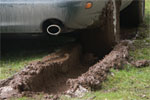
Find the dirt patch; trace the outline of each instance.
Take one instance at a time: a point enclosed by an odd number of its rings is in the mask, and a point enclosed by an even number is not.
[[[131,64],[136,67],[139,68],[143,67],[150,66],[150,60],[139,60],[135,61],[132,61]]]
[[[96,89],[100,87],[102,82],[107,78],[108,73],[111,68],[122,68],[125,63],[126,63],[126,59],[128,56],[128,43],[130,42],[126,41],[124,41],[122,42],[116,46],[115,47],[112,51],[96,64],[90,67],[88,71],[85,73],[84,73],[76,79],[70,79],[69,78],[68,83],[70,86],[70,90],[69,90],[66,92],[76,96],[81,95],[83,92],[84,89],[85,92],[90,89],[91,90]],[[81,91],[82,91],[82,92],[79,92]]]
[[[14,96],[19,96],[31,94],[31,92],[36,92],[34,93],[41,92],[52,94],[58,94],[62,93],[68,89],[69,89],[69,87],[66,83],[69,78],[76,78],[88,70],[89,66],[90,65],[94,63],[97,58],[95,57],[91,54],[85,54],[87,55],[83,56],[84,60],[82,60],[82,54],[81,56],[82,49],[80,45],[73,45],[68,47],[66,47],[54,53],[43,58],[42,60],[38,61],[34,61],[28,64],[24,69],[17,73],[13,76],[12,77],[2,81],[0,81],[0,98],[8,98]],[[87,63],[85,63],[83,64],[82,61]],[[90,59],[90,61],[88,60],[86,59]]]
[[[117,45],[104,59],[100,61],[96,64],[91,67],[89,66],[97,61],[97,57],[91,54],[86,54],[85,56],[81,55],[82,49],[80,45],[73,45],[65,48],[43,58],[42,60],[29,63],[25,68],[10,78],[2,81],[0,83],[0,98],[2,99],[16,96],[15,97],[26,95],[29,96],[31,93],[31,95],[39,92],[58,95],[63,93],[72,95],[73,96],[79,96],[83,93],[87,92],[90,89],[94,89],[100,86],[103,81],[105,80],[110,69],[111,68],[118,68],[122,67],[128,55],[128,43],[129,42],[125,41]]]

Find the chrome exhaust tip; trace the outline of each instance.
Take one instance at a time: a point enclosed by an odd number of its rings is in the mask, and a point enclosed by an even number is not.
[[[59,35],[60,34],[62,29],[61,28],[59,25],[53,24],[51,26],[50,24],[47,28],[47,33],[51,35]]]

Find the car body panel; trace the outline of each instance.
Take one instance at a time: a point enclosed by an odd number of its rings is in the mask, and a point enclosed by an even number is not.
[[[121,9],[119,10],[122,10],[126,8],[127,6],[131,4],[133,0],[122,0],[121,5]]]
[[[100,20],[99,17],[100,16],[103,9],[109,0],[88,0],[90,1],[84,0],[0,0],[0,33],[42,33],[42,25],[45,20],[50,19],[56,19],[61,21],[67,29],[65,32],[72,30],[81,29],[86,28],[92,25],[96,22]],[[122,0],[121,10],[122,10],[129,5],[132,1],[133,0]],[[85,4],[88,2],[92,2],[93,4],[92,8],[89,9],[85,9]]]

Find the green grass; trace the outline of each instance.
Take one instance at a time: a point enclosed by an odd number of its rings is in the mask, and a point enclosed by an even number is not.
[[[150,77],[150,67],[138,69],[128,65],[129,66],[125,66],[128,67],[127,69],[119,71],[113,70],[112,71],[114,74],[114,76],[109,76],[108,80],[103,83],[102,88],[100,91],[96,91],[96,92],[89,93],[84,97],[85,99],[89,98],[93,96],[95,96],[97,97],[93,100],[106,100],[104,99],[111,100],[146,100],[150,99]]]
[[[147,20],[144,20],[148,23],[146,24],[150,24],[149,21],[150,23],[150,0],[144,0],[146,1],[145,8],[145,16],[146,14],[145,19]]]
[[[9,57],[9,55],[7,55],[3,58],[0,60],[0,79],[5,79],[11,76],[17,72],[30,62],[30,61],[37,60],[41,59],[43,56],[47,54],[48,53],[41,53],[40,55],[33,53],[29,56],[30,55],[26,56],[25,56],[27,52],[22,52],[13,56]]]
[[[21,98],[16,99],[18,100],[34,100],[34,99],[27,97],[23,97]],[[15,99],[9,99],[12,100],[17,100]]]

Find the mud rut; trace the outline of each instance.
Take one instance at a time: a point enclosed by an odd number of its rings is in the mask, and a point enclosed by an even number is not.
[[[124,63],[125,62],[128,55],[128,41],[124,41],[117,45],[116,45],[112,51],[96,64],[94,64],[96,60],[97,62],[97,57],[95,57],[91,54],[82,55],[82,49],[80,45],[75,44],[68,47],[68,46],[54,53],[43,58],[42,60],[38,61],[34,61],[28,64],[24,69],[17,73],[13,76],[5,80],[0,81],[0,97],[1,99],[8,98],[14,96],[20,96],[37,93],[38,92],[43,92],[45,93],[57,95],[62,94],[67,94],[73,96],[80,96],[86,92],[92,89],[92,90],[98,88],[101,84],[106,78],[110,68],[121,68]]]

